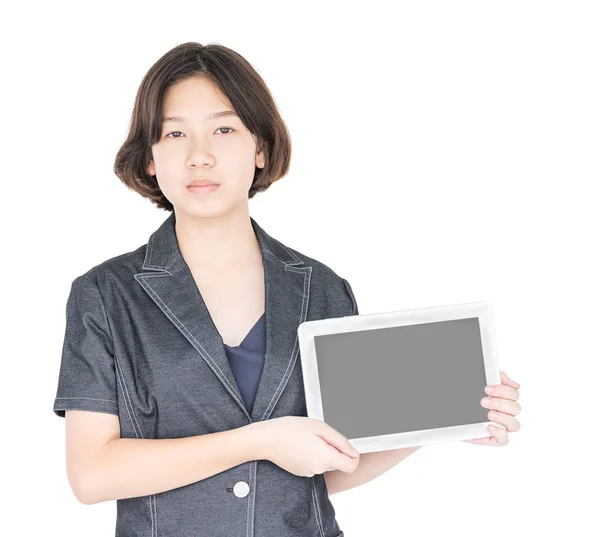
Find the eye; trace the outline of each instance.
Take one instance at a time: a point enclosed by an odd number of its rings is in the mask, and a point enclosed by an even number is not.
[[[179,138],[183,137],[181,136],[169,136],[172,134],[184,134],[180,131],[174,131],[172,132],[167,134],[166,137]],[[234,131],[234,129],[229,127],[221,127],[216,130],[218,131],[223,129],[227,129],[230,131]],[[228,133],[221,133],[224,134],[230,134]]]

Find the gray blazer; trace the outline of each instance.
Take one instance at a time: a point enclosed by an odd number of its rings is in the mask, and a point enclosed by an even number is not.
[[[97,265],[73,281],[66,309],[66,329],[54,412],[63,418],[68,408],[112,413],[120,417],[121,437],[154,439],[187,437],[238,428],[253,422],[290,415],[307,416],[296,328],[304,321],[358,314],[357,304],[349,283],[327,266],[288,247],[267,234],[251,217],[251,222],[261,248],[265,272],[266,356],[251,415],[247,410],[227,358],[222,341],[179,248],[175,232],[175,213],[171,214],[142,247]],[[309,478],[297,476],[266,460],[253,460],[194,483],[157,494],[117,500],[116,536],[124,537],[342,537],[322,473]]]

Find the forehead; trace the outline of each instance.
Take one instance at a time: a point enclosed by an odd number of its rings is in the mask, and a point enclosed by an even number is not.
[[[165,93],[162,105],[162,118],[177,118],[178,121],[209,120],[236,115],[229,100],[213,82],[199,77],[193,77],[182,81],[170,87]]]

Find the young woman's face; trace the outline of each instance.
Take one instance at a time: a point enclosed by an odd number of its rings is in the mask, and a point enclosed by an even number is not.
[[[261,168],[265,166],[263,150],[257,151],[256,139],[235,113],[227,97],[213,83],[198,77],[194,77],[185,80],[168,89],[163,99],[162,112],[163,119],[179,116],[179,120],[169,119],[163,120],[160,140],[152,146],[152,161],[147,169],[148,173],[156,176],[161,191],[177,210],[197,216],[213,216],[232,209],[240,203],[248,204],[248,194],[255,172],[255,166]],[[193,180],[204,178],[220,184],[217,188],[192,188],[188,186]],[[218,112],[228,112],[234,115],[209,117]]]

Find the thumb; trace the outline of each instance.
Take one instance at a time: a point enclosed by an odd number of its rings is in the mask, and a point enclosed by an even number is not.
[[[347,456],[342,452],[338,451],[338,449],[331,445],[326,442],[326,446],[331,453],[331,458],[328,462],[333,468],[333,469],[348,473],[353,473],[356,469],[359,463],[359,454],[355,457],[351,458]]]
[[[352,458],[356,458],[360,453],[354,448],[346,437],[336,430],[323,422],[324,428],[317,434],[324,440],[339,451]]]

